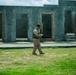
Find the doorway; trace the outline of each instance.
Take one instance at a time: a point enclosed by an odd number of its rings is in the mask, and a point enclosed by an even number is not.
[[[28,39],[28,18],[27,14],[19,14],[16,20],[16,41],[27,41]]]
[[[0,41],[2,41],[2,13],[0,13]]]
[[[74,41],[76,40],[76,11],[74,10],[69,10],[65,12],[65,40]]]
[[[69,10],[65,12],[65,34],[70,33],[74,33],[74,26],[73,21],[72,12],[73,11]]]
[[[45,12],[41,13],[41,23],[43,36],[44,41],[52,41],[53,39],[54,31],[53,18],[54,17],[53,13],[48,13]]]

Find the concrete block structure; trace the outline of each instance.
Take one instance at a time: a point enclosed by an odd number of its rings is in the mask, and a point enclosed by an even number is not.
[[[43,35],[43,39],[47,40],[48,42],[48,40],[57,41],[62,41],[66,40],[65,35],[69,33],[69,34],[73,34],[76,35],[76,0],[59,0],[59,4],[57,5],[52,5],[36,6],[0,6],[0,40],[1,38],[3,42],[13,42],[17,41],[17,38],[27,39],[27,41],[31,41],[33,40],[32,37],[33,30],[36,25],[39,24],[42,26],[41,33],[43,33],[44,37]]]

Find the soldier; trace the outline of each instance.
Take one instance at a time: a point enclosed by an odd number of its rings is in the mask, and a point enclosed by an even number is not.
[[[40,39],[43,35],[44,34],[40,34],[40,30],[41,26],[39,25],[40,24],[36,25],[35,29],[33,31],[33,41],[34,45],[32,54],[38,55],[36,53],[37,48],[40,54],[44,54],[42,51],[40,43]]]

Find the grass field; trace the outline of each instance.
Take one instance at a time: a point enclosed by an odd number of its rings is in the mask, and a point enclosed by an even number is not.
[[[54,48],[43,48],[43,51],[46,53],[43,55],[38,55],[40,54],[36,55],[32,55],[31,52],[32,54],[32,48],[18,49],[0,49],[0,75],[76,75],[76,48],[58,48],[52,47]],[[37,52],[38,54],[38,51]]]

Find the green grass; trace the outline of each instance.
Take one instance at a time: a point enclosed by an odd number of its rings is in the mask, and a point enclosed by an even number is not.
[[[37,52],[38,55],[34,55],[30,54],[32,53],[32,48],[28,48],[24,49],[0,49],[0,75],[76,75],[76,48],[43,48],[43,52],[45,52],[45,54],[43,55],[39,55],[38,51]]]

